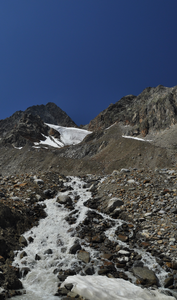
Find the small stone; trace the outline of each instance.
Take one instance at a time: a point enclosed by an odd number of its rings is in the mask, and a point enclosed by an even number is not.
[[[35,256],[35,260],[41,260],[41,258],[37,253]]]
[[[24,250],[21,254],[20,252],[20,259],[21,259],[26,256],[27,256],[27,254]]]
[[[73,284],[71,283],[66,284],[64,285],[67,290],[71,291],[73,287]]]
[[[81,248],[81,247],[79,243],[77,243],[73,245],[70,249],[70,253],[72,254],[76,254],[77,251],[82,249]]]
[[[20,236],[19,241],[20,244],[24,246],[27,246],[27,241],[25,237],[24,236]]]
[[[48,249],[44,251],[44,254],[52,254],[53,253],[52,249]]]

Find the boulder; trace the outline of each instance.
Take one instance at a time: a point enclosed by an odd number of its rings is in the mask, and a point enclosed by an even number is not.
[[[89,263],[90,259],[90,253],[84,250],[80,250],[77,254],[77,258],[82,261],[86,263]]]
[[[107,209],[108,207],[109,212],[115,211],[113,210],[123,205],[124,203],[120,198],[114,197],[112,198],[108,201]]]
[[[25,237],[24,236],[20,236],[19,241],[19,242],[23,247],[26,246],[27,246],[27,241]]]
[[[141,284],[148,286],[158,285],[158,280],[154,272],[155,271],[150,270],[146,267],[133,267],[132,270],[135,277],[139,280]]]
[[[72,254],[76,254],[77,251],[81,249],[81,247],[79,243],[77,243],[73,245],[70,249],[70,253]]]
[[[61,204],[66,204],[71,205],[72,203],[72,198],[71,200],[70,196],[66,195],[60,195],[57,197],[57,201],[55,201]]]

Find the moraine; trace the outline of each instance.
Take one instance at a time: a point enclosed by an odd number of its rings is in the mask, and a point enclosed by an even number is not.
[[[169,297],[154,291],[144,290],[124,279],[130,279],[133,283],[136,280],[132,273],[123,268],[126,260],[130,261],[139,255],[142,259],[142,264],[155,267],[160,282],[162,282],[167,274],[155,261],[154,258],[142,251],[134,249],[130,249],[126,243],[117,240],[115,232],[118,228],[127,223],[111,217],[92,208],[87,207],[90,200],[93,200],[91,192],[94,184],[89,184],[88,182],[94,182],[92,176],[89,176],[86,185],[80,178],[72,177],[65,183],[67,190],[62,193],[60,191],[56,198],[45,200],[47,218],[40,220],[39,225],[24,234],[25,238],[33,241],[28,246],[18,253],[13,264],[13,265],[30,272],[22,279],[22,281],[26,294],[13,298],[26,300],[37,299],[65,299],[61,295],[62,287],[65,283],[61,282],[66,278],[66,283],[72,283],[74,292],[88,299],[94,300],[109,299],[113,300],[146,299],[174,299],[173,297]],[[87,263],[81,255],[82,251],[87,255]],[[106,247],[110,250],[106,254]],[[91,237],[87,234],[91,231]],[[63,284],[58,288],[59,283]],[[122,268],[119,268],[122,262]],[[74,251],[74,246],[77,246]]]

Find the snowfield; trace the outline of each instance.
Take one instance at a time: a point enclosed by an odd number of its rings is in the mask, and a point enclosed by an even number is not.
[[[92,132],[85,130],[77,128],[71,127],[65,127],[57,125],[49,124],[46,123],[49,127],[54,129],[60,133],[60,140],[51,136],[46,136],[42,135],[46,138],[44,141],[40,141],[39,143],[35,142],[35,146],[44,145],[51,146],[56,148],[60,148],[69,145],[75,145],[81,142],[88,134],[92,133]]]

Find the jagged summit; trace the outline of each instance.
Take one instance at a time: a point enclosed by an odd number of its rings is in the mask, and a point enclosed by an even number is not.
[[[39,116],[43,122],[62,126],[71,127],[78,127],[75,123],[62,109],[58,107],[55,103],[50,102],[45,105],[38,105],[32,106],[28,108],[24,111],[19,111],[15,112],[12,116],[3,120],[0,120],[0,138],[4,138],[12,130],[17,127],[18,122],[22,119],[24,114],[30,114],[34,116]]]
[[[48,123],[62,126],[69,127],[77,127],[77,126],[73,120],[68,116],[66,112],[65,112],[54,103],[50,102],[45,105],[40,105],[32,106],[26,109],[25,112],[26,114],[30,113],[33,115],[39,115],[42,120],[46,123]]]

